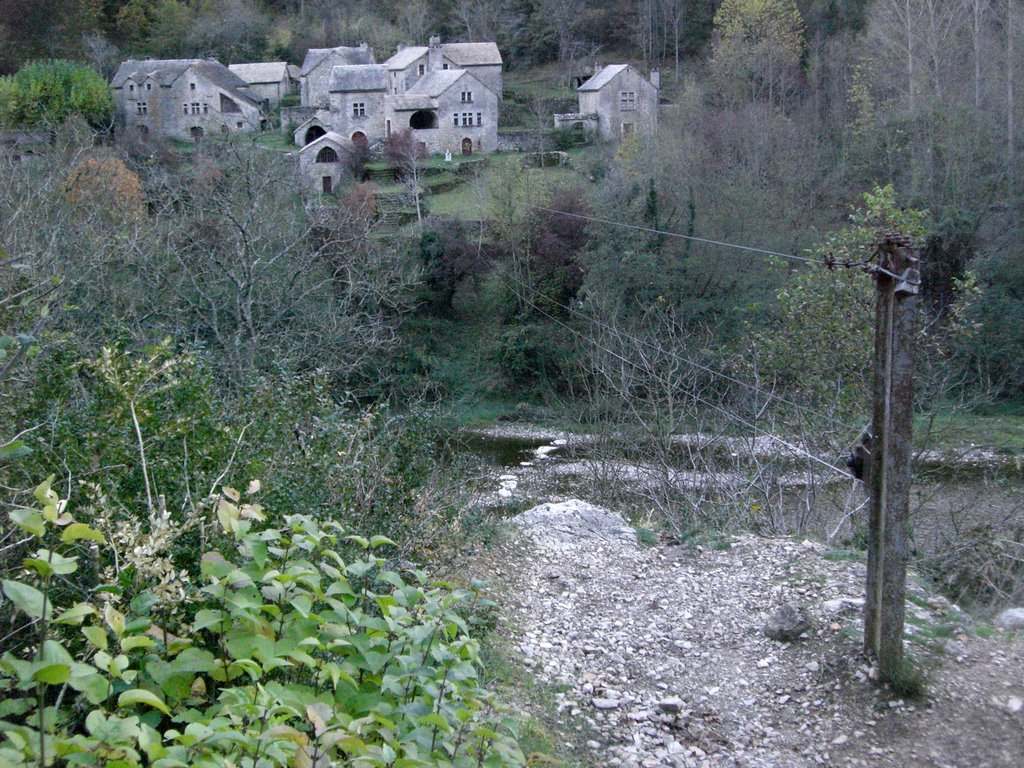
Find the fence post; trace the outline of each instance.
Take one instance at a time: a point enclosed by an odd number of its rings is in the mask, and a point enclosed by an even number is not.
[[[891,681],[898,672],[903,658],[903,647],[907,546],[906,537],[911,479],[914,328],[920,279],[918,253],[906,237],[888,233],[879,249],[880,267],[875,271],[877,298],[874,367],[874,398],[870,468],[868,475],[870,499],[864,645],[865,651],[877,658],[880,680]]]

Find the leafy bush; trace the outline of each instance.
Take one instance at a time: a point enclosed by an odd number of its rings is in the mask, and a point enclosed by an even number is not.
[[[19,631],[35,640],[28,653],[6,653],[0,660],[0,763],[6,766],[85,765],[177,767],[188,766],[511,766],[526,764],[511,727],[478,681],[479,645],[470,632],[484,603],[477,592],[428,583],[425,573],[388,571],[375,551],[391,540],[346,536],[338,523],[319,524],[306,515],[289,516],[281,528],[258,528],[264,512],[226,487],[215,511],[224,539],[202,557],[202,585],[195,594],[197,611],[189,625],[159,626],[152,620],[157,599],[145,592],[124,606],[114,584],[96,588],[91,599],[70,604],[57,598],[56,583],[88,568],[90,545],[107,545],[100,531],[73,520],[50,480],[36,488],[37,507],[11,512],[11,519],[39,550],[23,561],[25,575],[3,580],[3,594],[15,608]],[[354,543],[363,554],[346,561],[339,547]]]
[[[29,62],[13,76],[0,78],[0,125],[15,127],[29,127],[43,125],[59,125],[72,116],[79,116],[98,128],[108,127],[113,115],[113,103],[109,88],[102,76],[89,67],[61,60]]]

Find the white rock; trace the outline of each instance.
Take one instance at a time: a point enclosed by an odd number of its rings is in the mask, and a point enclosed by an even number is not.
[[[1018,630],[1024,630],[1024,607],[1018,607],[1005,610],[998,615],[995,620],[995,624],[1003,629]]]
[[[833,613],[839,613],[850,612],[863,609],[865,602],[864,598],[857,598],[845,597],[827,601],[823,603],[823,609],[828,612]]]
[[[1019,697],[1013,696],[1008,699],[1006,705],[1006,709],[1011,713],[1015,714],[1024,709],[1024,701]]]
[[[592,698],[592,705],[599,710],[610,710],[618,708],[620,701],[615,699],[607,698]]]

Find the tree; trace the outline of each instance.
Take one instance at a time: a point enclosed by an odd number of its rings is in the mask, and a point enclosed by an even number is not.
[[[718,37],[714,50],[713,68],[726,92],[732,91],[736,96],[744,95],[749,101],[765,101],[774,106],[782,101],[794,85],[805,45],[803,20],[794,0],[724,0],[715,17],[715,25]]]
[[[96,128],[110,127],[113,114],[113,103],[108,86],[101,76],[89,67],[61,60],[30,62],[12,76],[0,78],[0,124],[10,127],[54,126],[64,123],[69,117],[76,116],[83,118]]]
[[[417,224],[422,228],[423,221],[422,196],[424,191],[421,184],[421,180],[423,173],[421,164],[426,154],[425,146],[417,140],[410,129],[404,129],[393,132],[387,139],[385,145],[385,155],[387,159],[396,169],[396,174],[405,185],[408,192],[414,201],[417,218]]]

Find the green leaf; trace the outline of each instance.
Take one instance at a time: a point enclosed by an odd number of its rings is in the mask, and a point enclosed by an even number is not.
[[[120,644],[121,649],[126,652],[140,648],[154,648],[157,644],[153,639],[145,635],[135,635],[137,636],[126,637],[121,639]]]
[[[374,535],[369,541],[369,545],[371,549],[374,549],[385,545],[396,546],[396,543],[391,539],[382,535]]]
[[[51,685],[61,685],[70,679],[70,666],[67,664],[50,664],[40,668],[33,674],[32,679],[36,681]]]
[[[32,449],[25,445],[23,441],[15,440],[0,446],[0,461],[3,461],[23,457],[32,453]]]
[[[144,689],[133,689],[122,692],[118,698],[118,707],[130,707],[139,704],[144,704],[159,710],[165,714],[169,715],[170,711],[166,704],[152,692]]]
[[[3,580],[2,585],[3,593],[24,612],[32,617],[49,619],[52,612],[52,604],[44,598],[43,593],[31,586],[13,580]]]
[[[96,608],[90,604],[81,602],[63,611],[53,622],[55,624],[80,624],[86,616],[92,615],[96,615],[98,612]]]
[[[99,650],[105,650],[108,646],[108,640],[106,631],[100,627],[96,626],[88,626],[82,628],[82,632],[93,646]]]
[[[89,526],[82,523],[72,523],[63,532],[61,538],[62,542],[67,543],[82,539],[92,540],[101,543],[105,542],[104,536],[99,532]]]
[[[9,515],[10,518],[20,529],[37,537],[42,537],[45,533],[45,523],[40,513],[35,510],[26,508],[12,511]]]

